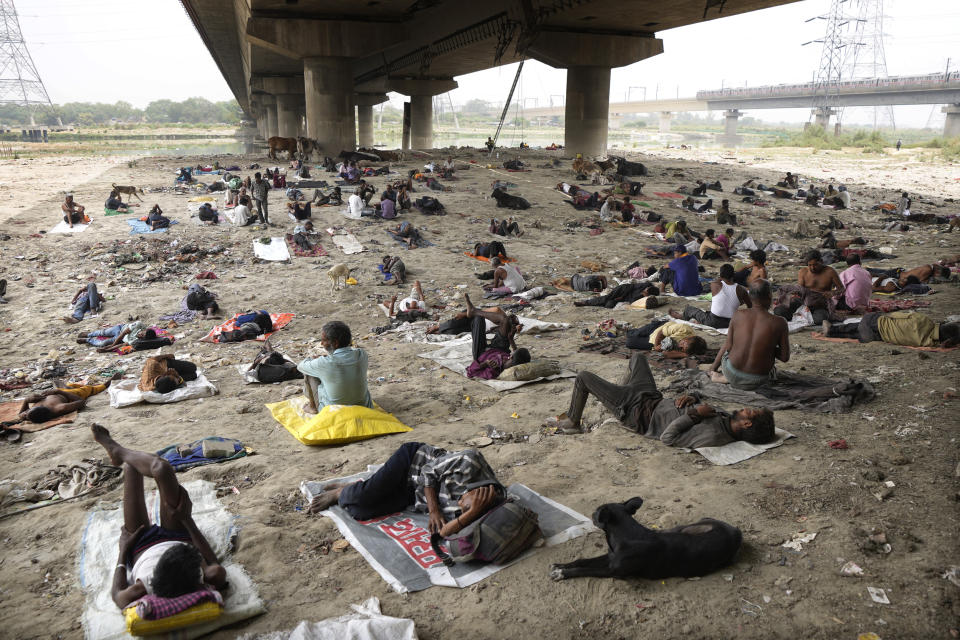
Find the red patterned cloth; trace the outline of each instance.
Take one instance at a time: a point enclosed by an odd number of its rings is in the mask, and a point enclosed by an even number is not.
[[[868,303],[866,312],[878,312],[887,313],[900,310],[906,310],[926,307],[930,306],[930,302],[926,301],[898,299],[871,299]]]
[[[138,616],[144,620],[155,620],[169,617],[182,612],[191,607],[204,602],[214,602],[223,607],[223,598],[219,592],[211,590],[202,590],[171,598],[165,598],[154,595],[147,595],[136,602]]]

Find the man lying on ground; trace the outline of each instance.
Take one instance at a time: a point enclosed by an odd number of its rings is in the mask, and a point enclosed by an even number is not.
[[[209,588],[220,590],[226,587],[226,572],[192,518],[192,503],[188,493],[179,483],[171,464],[154,454],[128,449],[118,444],[104,427],[94,424],[91,428],[95,440],[106,449],[113,465],[122,466],[124,480],[123,503],[124,522],[119,539],[119,554],[111,591],[112,600],[122,610],[146,595],[173,598]],[[159,524],[151,524],[144,496],[144,476],[155,480],[159,494]]]
[[[653,321],[639,328],[628,330],[626,344],[628,348],[649,351],[661,351],[665,357],[673,359],[682,358],[706,353],[707,345],[702,337],[697,336],[693,328],[688,325],[662,319]]]
[[[569,407],[566,413],[547,420],[546,425],[558,427],[563,433],[580,433],[582,414],[589,395],[593,394],[625,427],[646,437],[658,439],[670,446],[689,448],[720,446],[739,440],[760,444],[771,441],[774,436],[774,415],[769,409],[745,408],[730,414],[706,404],[697,404],[697,395],[686,395],[666,400],[658,390],[646,357],[639,353],[632,355],[624,384],[618,385],[605,380],[590,372],[582,371],[577,375]]]
[[[865,313],[860,322],[839,324],[834,324],[824,321],[822,325],[824,336],[832,338],[854,338],[862,342],[882,341],[891,344],[914,347],[953,347],[960,344],[960,322],[936,323],[923,314],[909,311],[897,311],[890,313]]]
[[[305,390],[309,403],[305,410],[310,413],[316,413],[328,405],[356,405],[372,408],[373,404],[367,385],[368,356],[365,350],[350,346],[352,339],[351,331],[345,323],[338,321],[333,321],[324,325],[321,331],[320,342],[329,355],[320,356],[313,359],[305,359],[299,363],[298,368],[305,376]]]
[[[95,283],[89,283],[86,287],[79,289],[71,301],[74,308],[72,315],[62,319],[66,324],[74,324],[80,322],[87,312],[95,313],[99,311],[105,299],[98,291]]]
[[[598,293],[607,288],[607,281],[606,277],[602,275],[590,274],[585,275],[575,274],[570,277],[561,279],[561,283],[569,285],[574,291],[584,292],[588,291]]]
[[[369,479],[348,484],[332,484],[325,487],[325,492],[313,499],[308,508],[308,513],[316,513],[337,504],[358,520],[368,520],[398,512],[412,506],[414,510],[429,513],[429,531],[445,537],[452,536],[482,516],[505,499],[507,493],[482,455],[474,449],[450,453],[442,449],[418,442],[404,443]]]
[[[110,192],[107,200],[105,202],[105,209],[121,212],[128,212],[128,204],[122,202],[119,192],[115,189]]]
[[[181,386],[186,382],[197,380],[197,365],[188,361],[176,360],[172,354],[162,354],[155,356],[148,357],[144,363],[140,379],[137,388],[141,391],[154,391],[158,393],[165,394],[170,392]]]
[[[219,317],[219,306],[216,301],[217,295],[207,290],[201,285],[194,283],[189,286],[187,294],[185,297],[185,303],[188,310],[202,312],[202,317],[207,319]]]
[[[378,284],[396,285],[405,284],[406,272],[406,268],[404,262],[399,257],[384,255],[382,261],[382,273],[391,275],[391,278]]]
[[[748,291],[742,286],[734,282],[735,273],[732,264],[723,264],[720,269],[718,278],[710,283],[712,297],[710,311],[706,311],[691,305],[686,306],[682,313],[671,309],[669,313],[672,317],[689,321],[715,328],[727,328],[734,314],[740,305],[744,305],[749,308],[752,304]]]
[[[393,231],[397,236],[411,248],[419,247],[424,240],[419,230],[409,222],[405,221],[397,225]]]
[[[789,333],[786,319],[769,312],[772,295],[770,283],[761,279],[750,286],[749,293],[753,304],[746,309],[736,311],[730,323],[725,343],[719,351],[711,369],[711,379],[715,382],[726,382],[736,389],[751,390],[771,382],[775,361],[788,362],[790,357]],[[722,375],[715,373],[722,368]]]
[[[487,243],[477,243],[474,245],[473,252],[474,256],[479,257],[492,258],[497,257],[505,259],[508,258],[505,247],[500,241],[492,241]]]
[[[393,317],[403,321],[412,322],[429,317],[426,310],[427,309],[420,281],[416,280],[409,296],[400,300],[398,305],[397,298],[399,297],[395,294],[390,300],[387,306],[390,317]]]
[[[504,369],[530,361],[530,353],[525,349],[518,349],[515,343],[515,336],[520,328],[520,322],[516,315],[507,313],[498,307],[486,309],[477,309],[465,293],[464,298],[467,307],[466,316],[472,336],[472,351],[473,361],[466,371],[467,377],[479,377],[485,379],[496,379]],[[486,337],[486,320],[494,322],[493,337],[488,343]]]
[[[629,304],[643,298],[647,298],[647,308],[654,308],[660,304],[656,297],[661,291],[655,284],[647,282],[639,282],[637,283],[627,283],[616,286],[607,294],[583,300],[574,301],[573,305],[577,307],[590,306],[601,306],[611,309],[621,302]],[[653,297],[654,301],[648,299]]]
[[[499,257],[492,257],[489,262],[494,271],[493,278],[493,283],[490,285],[483,285],[485,290],[493,292],[518,293],[522,292],[526,287],[526,282],[516,267],[510,264],[502,262]]]
[[[113,380],[120,377],[119,373],[105,383],[93,384],[91,379],[87,384],[66,385],[62,388],[55,388],[27,396],[22,402],[18,410],[18,416],[20,420],[39,424],[67,415],[84,407],[89,397],[103,392]]]
[[[77,344],[88,344],[97,347],[98,352],[109,352],[124,343],[131,345],[138,340],[151,340],[157,338],[155,330],[144,328],[143,322],[138,321],[116,325],[87,332],[78,333]]]

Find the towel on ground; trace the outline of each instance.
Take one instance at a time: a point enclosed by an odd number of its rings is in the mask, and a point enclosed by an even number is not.
[[[270,315],[274,331],[260,335],[255,339],[258,341],[265,341],[274,333],[289,324],[296,315],[292,313],[271,313]],[[208,334],[199,341],[218,343],[220,335],[225,331],[232,331],[236,329],[236,319],[242,314],[236,314],[233,318],[223,323],[212,328]]]
[[[354,520],[347,512],[338,506],[333,506],[321,514],[333,519],[341,533],[394,590],[399,593],[419,591],[435,585],[464,588],[482,580],[515,562],[521,562],[538,551],[538,546],[526,551],[512,562],[502,565],[487,563],[459,563],[447,568],[431,548],[427,514],[408,509],[385,517],[363,522]],[[507,494],[524,506],[537,513],[546,546],[553,546],[584,535],[596,529],[588,518],[540,494],[521,484],[507,486]],[[368,471],[345,478],[332,479],[322,482],[302,482],[301,489],[307,502],[323,491],[323,486],[332,482],[346,482],[367,478],[377,469],[380,465],[368,467]]]
[[[216,590],[201,590],[170,598],[166,598],[152,594],[144,596],[135,602],[137,614],[142,620],[156,620],[170,617],[186,610],[196,605],[206,602],[211,602],[222,606],[224,597]]]
[[[81,619],[85,638],[89,640],[119,640],[129,638],[123,614],[113,601],[111,595],[111,586],[115,570],[118,537],[123,523],[122,504],[99,506],[89,513],[81,536],[77,567],[79,579],[85,598]],[[265,612],[265,607],[250,577],[242,567],[228,556],[231,537],[236,534],[235,519],[216,498],[213,483],[195,479],[183,485],[189,494],[193,505],[192,516],[224,567],[231,588],[225,592],[223,614],[213,621],[182,629],[157,637],[172,640],[190,640]],[[154,522],[159,522],[159,497],[156,491],[146,492],[147,510]]]
[[[157,455],[166,460],[172,465],[175,471],[185,471],[195,467],[238,459],[252,453],[252,449],[245,447],[241,441],[235,439],[216,436],[211,436],[186,444],[174,444],[157,451]],[[208,452],[213,449],[233,452],[224,456],[213,456],[205,454],[205,448]]]
[[[252,240],[255,257],[267,261],[289,261],[291,258],[285,238],[281,237],[270,237],[270,244],[264,244],[258,239]]]
[[[72,228],[65,222],[62,220],[47,233],[60,233],[64,234],[71,233],[79,233],[85,231],[90,225],[90,223],[75,223]]]

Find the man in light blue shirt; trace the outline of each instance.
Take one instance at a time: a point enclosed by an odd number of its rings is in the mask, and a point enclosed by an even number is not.
[[[373,405],[367,385],[368,354],[362,349],[350,347],[352,339],[350,328],[344,323],[337,320],[324,325],[321,331],[321,344],[330,355],[304,360],[299,363],[298,368],[305,376],[305,388],[309,402],[306,412],[316,413],[328,405],[358,405],[372,408]]]

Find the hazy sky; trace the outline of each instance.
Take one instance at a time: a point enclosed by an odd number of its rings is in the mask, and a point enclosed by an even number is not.
[[[215,101],[233,97],[178,0],[21,0],[17,3],[23,35],[53,102],[126,100],[140,108],[156,98],[179,100],[199,95]],[[824,21],[804,22],[827,11],[830,0],[807,0],[780,7],[702,23],[656,34],[664,41],[664,54],[612,71],[611,100],[623,101],[629,91],[631,100],[646,96],[691,96],[699,89],[809,81],[819,63],[820,44],[800,45],[823,36]],[[885,45],[888,70],[891,76],[943,72],[949,58],[952,71],[960,67],[960,42],[955,25],[960,24],[960,3],[956,0],[885,0]],[[565,71],[528,60],[517,91],[527,107],[557,103],[565,90]],[[459,77],[460,88],[450,94],[455,105],[477,98],[503,103],[517,68],[513,65]],[[938,107],[928,106],[895,108],[896,123],[907,126],[940,125],[944,119]],[[746,114],[771,120],[806,121],[807,110],[757,110]],[[872,122],[872,109],[850,109],[846,122]],[[403,99],[394,94],[394,105]]]

